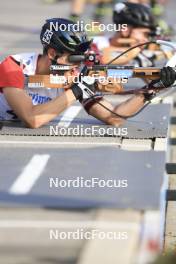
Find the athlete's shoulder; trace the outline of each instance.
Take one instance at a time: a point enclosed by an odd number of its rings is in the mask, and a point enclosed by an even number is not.
[[[10,87],[23,88],[24,86],[24,76],[22,68],[18,62],[11,56],[7,56],[0,64],[0,88],[6,87]]]
[[[27,75],[31,75],[35,74],[36,67],[39,54],[35,53],[22,53],[20,54],[12,55],[11,57],[16,61],[22,65],[23,65],[23,73]]]
[[[27,65],[31,64],[38,54],[34,53],[21,53],[19,54],[11,55],[10,57],[12,58],[16,61],[21,63],[25,65]]]

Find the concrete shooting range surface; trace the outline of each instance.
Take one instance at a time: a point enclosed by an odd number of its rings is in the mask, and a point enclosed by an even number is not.
[[[133,121],[137,119],[137,123],[131,123],[127,121],[124,125],[128,130],[127,136],[121,136],[117,137],[109,136],[101,137],[98,133],[92,137],[67,135],[65,136],[50,136],[50,130],[48,125],[39,129],[29,129],[22,127],[22,124],[13,122],[3,123],[0,132],[0,142],[2,151],[0,157],[2,162],[1,169],[1,173],[9,176],[0,178],[1,188],[0,197],[1,203],[18,204],[27,204],[36,206],[66,208],[76,208],[107,207],[143,209],[151,208],[155,209],[160,207],[160,190],[163,182],[165,163],[165,151],[155,151],[155,144],[156,140],[166,138],[169,119],[170,108],[170,104],[154,104],[145,109],[138,115],[130,120]],[[17,181],[20,174],[35,155],[43,156],[48,155],[48,160],[44,167],[42,172],[36,179],[29,190],[21,196],[20,191],[15,193],[10,191],[12,185]],[[54,187],[50,188],[50,178],[62,180],[75,179],[82,176],[85,180],[91,180],[92,177],[106,180],[110,179],[119,182],[125,179],[128,183],[127,188],[102,188],[97,186],[91,189],[87,188],[64,188]],[[57,120],[57,125],[62,123],[61,128],[73,128],[77,126],[90,127],[95,125],[99,128],[106,128],[106,126],[94,118],[87,115],[83,109],[70,121],[68,117],[63,113],[61,120]],[[36,167],[32,167],[31,173],[35,171]],[[55,125],[56,123],[52,123],[49,125]],[[31,180],[26,178],[26,182]]]

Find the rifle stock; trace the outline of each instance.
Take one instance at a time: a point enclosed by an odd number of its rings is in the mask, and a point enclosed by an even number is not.
[[[155,80],[159,79],[161,69],[156,67],[157,68],[153,67],[144,68],[142,67],[136,68],[132,66],[107,65],[93,65],[95,66],[88,67],[88,70],[97,77],[102,76],[101,74],[103,71],[106,75],[110,73],[109,71],[111,71],[112,77],[119,79],[124,78],[139,78],[151,80]],[[56,74],[52,74],[48,75],[31,75],[27,77],[27,83],[28,87],[33,88],[38,88],[36,87],[45,88],[52,88],[56,89],[61,88],[68,89],[68,83],[65,83],[61,82],[61,80],[63,76],[60,76]]]

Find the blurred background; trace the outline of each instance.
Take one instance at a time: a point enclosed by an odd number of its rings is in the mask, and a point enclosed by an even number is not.
[[[160,245],[155,240],[147,245],[147,251],[141,253],[137,250],[140,248],[140,234],[141,215],[145,214],[131,209],[124,210],[103,210],[103,212],[95,209],[89,210],[58,210],[54,208],[37,208],[34,201],[33,206],[29,207],[20,206],[16,207],[11,205],[7,207],[1,200],[2,194],[0,200],[0,263],[5,264],[85,264],[99,264],[99,257],[104,252],[107,258],[101,259],[101,263],[114,264],[153,263],[160,253]],[[70,18],[75,21],[82,18],[85,22],[96,21],[104,23],[112,22],[112,7],[115,3],[123,1],[97,0],[69,0],[0,0],[0,60],[11,54],[27,52],[42,52],[39,35],[41,27],[47,18],[58,17]],[[87,226],[82,228],[89,231],[90,227],[89,221],[99,221],[99,219],[106,221],[113,221],[118,224],[116,230],[122,231],[127,230],[129,235],[128,241],[102,241],[97,247],[95,243],[87,244],[85,240],[76,240],[72,239],[60,240],[51,240],[49,236],[49,230],[54,229],[62,231],[66,230],[74,231],[84,222]],[[153,9],[154,15],[157,16],[160,24],[165,30],[172,28],[172,38],[175,39],[176,21],[176,0],[171,0],[149,1],[145,0],[141,1],[130,1],[133,2],[139,2],[147,5],[151,4]],[[160,256],[156,263],[176,263],[176,257],[173,253],[168,256]],[[158,214],[154,216],[153,231],[159,225]],[[101,33],[96,31],[89,34],[91,38]],[[6,175],[0,171],[0,178],[13,176],[11,175]],[[15,146],[8,151],[15,153]],[[8,156],[5,162],[8,167]],[[69,227],[63,224],[70,222]],[[3,145],[0,150],[3,154]],[[107,230],[111,230],[110,226]],[[173,249],[175,245],[173,241]]]

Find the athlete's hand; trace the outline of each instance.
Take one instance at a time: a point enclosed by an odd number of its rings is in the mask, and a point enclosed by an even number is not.
[[[89,84],[84,81],[82,82],[76,83],[72,85],[71,89],[77,100],[82,101],[82,100],[90,98],[94,96],[95,94],[95,87],[94,89],[95,85],[93,84]]]
[[[93,97],[95,94],[95,89],[96,85],[95,78],[88,75],[89,72],[88,71],[87,66],[84,66],[80,73],[78,80],[79,80],[78,82],[74,83],[71,87],[71,89],[76,99],[80,101]]]
[[[153,95],[160,91],[162,89],[172,86],[176,80],[176,73],[172,67],[167,66],[167,67],[162,68],[160,74],[160,78],[157,80],[152,81],[147,87],[147,89],[148,87],[151,95],[153,92]],[[146,87],[143,88],[146,89]]]
[[[114,94],[117,94],[123,91],[123,87],[120,79],[117,78],[117,79],[113,77],[108,77],[106,73],[102,71],[100,71],[99,74],[100,79],[97,80],[97,84],[96,89],[101,92],[110,92]]]
[[[72,68],[74,69],[65,72],[64,75],[66,82],[67,83],[65,83],[63,88],[66,89],[67,89],[71,88],[73,84],[75,79],[78,78],[79,74],[79,72],[78,68]]]
[[[78,81],[71,86],[71,89],[77,100],[82,101],[82,100],[90,98],[94,96],[95,94],[95,87],[96,85],[95,78],[88,75],[88,71],[87,66],[84,66],[79,76]]]
[[[167,66],[169,67],[163,67],[165,68],[161,69],[160,76],[160,81],[163,85],[164,87],[168,87],[173,86],[171,85],[175,82],[176,78],[176,72],[172,69],[174,68]]]

